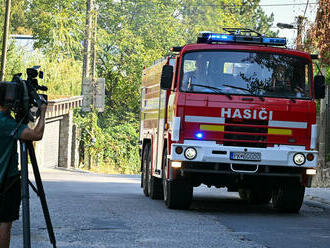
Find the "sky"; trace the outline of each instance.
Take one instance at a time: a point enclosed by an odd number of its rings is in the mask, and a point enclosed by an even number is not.
[[[314,4],[318,2],[317,0],[261,0],[259,5],[264,5],[262,7],[266,14],[269,15],[272,13],[274,14],[274,21],[272,30],[276,31],[279,30],[279,36],[287,38],[289,47],[294,47],[295,38],[297,34],[296,30],[282,29],[277,28],[276,25],[278,22],[282,23],[295,24],[295,17],[300,15],[304,15],[307,2],[309,2],[306,12],[305,16],[309,22],[314,22],[317,8],[318,4]],[[266,5],[284,5],[282,6],[264,6]],[[291,3],[293,5],[287,5]]]

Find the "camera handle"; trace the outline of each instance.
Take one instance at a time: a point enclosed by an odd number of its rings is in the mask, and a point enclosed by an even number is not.
[[[23,248],[31,248],[30,224],[30,220],[29,185],[30,185],[40,199],[41,204],[47,228],[48,234],[50,241],[54,248],[56,248],[56,241],[51,220],[46,199],[44,190],[38,167],[34,149],[32,141],[20,141],[21,161],[22,187],[22,191],[23,227]],[[34,186],[28,177],[28,155],[31,161],[36,184],[36,186]]]

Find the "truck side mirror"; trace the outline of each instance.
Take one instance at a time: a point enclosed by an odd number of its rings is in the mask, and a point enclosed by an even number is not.
[[[161,85],[160,83],[161,89],[166,90],[170,89],[171,87],[173,76],[173,66],[169,65],[164,65],[162,70],[161,81]]]
[[[318,75],[314,77],[314,85],[315,99],[321,99],[325,97],[325,77],[321,75]]]

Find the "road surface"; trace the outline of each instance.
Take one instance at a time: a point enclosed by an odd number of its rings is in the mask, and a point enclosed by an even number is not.
[[[330,203],[321,198],[311,194],[306,197],[300,214],[280,214],[273,210],[270,205],[262,206],[250,205],[238,198],[237,193],[229,193],[222,189],[202,187],[195,188],[193,204],[189,210],[170,210],[166,208],[163,202],[149,199],[144,196],[140,187],[140,177],[136,175],[103,175],[90,173],[59,170],[53,170],[41,171],[58,247],[77,248],[91,247],[95,248],[112,247],[188,247],[215,247],[219,248],[254,247],[290,247],[295,248],[314,247],[330,247]],[[37,248],[52,247],[49,242],[39,200],[31,191],[31,232],[32,246]],[[13,227],[11,248],[22,247],[22,226],[21,221],[16,221]]]

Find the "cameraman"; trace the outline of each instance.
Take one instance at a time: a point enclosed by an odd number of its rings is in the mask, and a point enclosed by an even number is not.
[[[11,115],[11,111],[8,107],[4,106],[4,103],[0,101],[0,248],[9,248],[11,227],[13,221],[19,219],[19,209],[21,198],[21,190],[20,177],[18,169],[17,139],[33,141],[41,140],[44,132],[45,122],[45,116],[47,105],[42,103],[41,108],[41,112],[39,120],[35,128],[31,129],[25,125],[21,125],[12,137],[11,133],[18,125],[16,121]],[[1,95],[0,99],[2,99]]]

